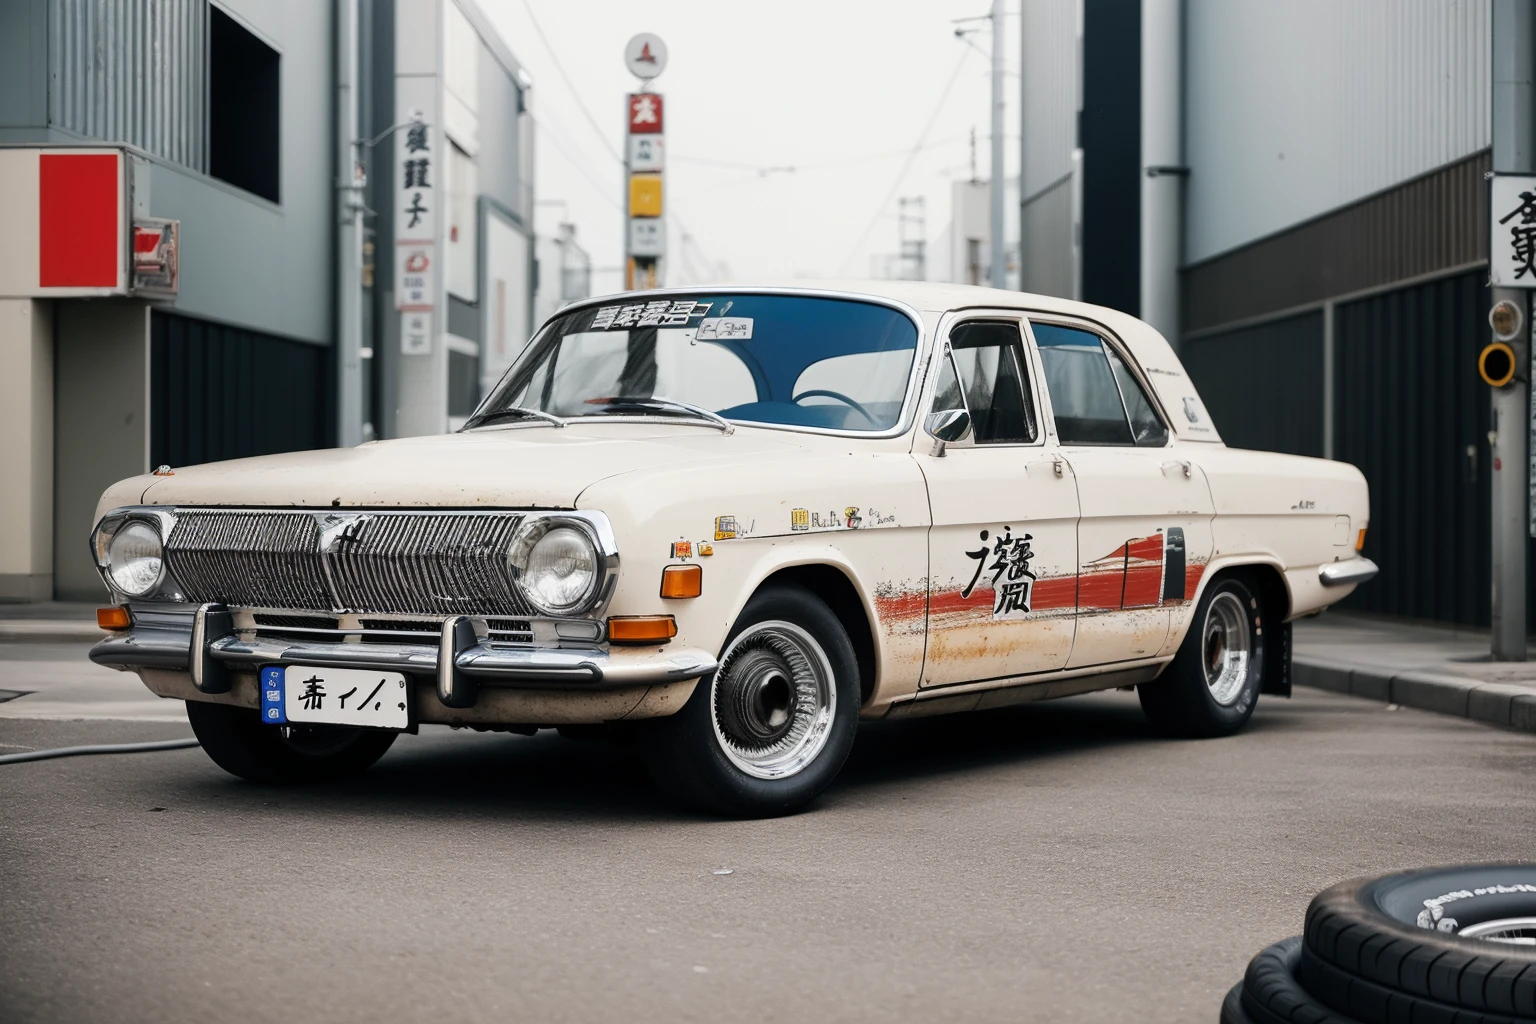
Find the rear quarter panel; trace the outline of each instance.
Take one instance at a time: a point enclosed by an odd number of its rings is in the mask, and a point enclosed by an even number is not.
[[[1289,618],[1321,609],[1347,596],[1354,587],[1323,587],[1317,578],[1320,565],[1354,556],[1357,533],[1368,525],[1369,508],[1368,483],[1356,467],[1342,462],[1276,453],[1221,447],[1202,452],[1199,458],[1211,489],[1215,512],[1213,523],[1214,550],[1208,578],[1223,567],[1244,564],[1271,564],[1283,573],[1290,597]]]

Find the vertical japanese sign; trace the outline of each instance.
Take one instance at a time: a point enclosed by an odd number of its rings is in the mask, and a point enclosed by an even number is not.
[[[1517,288],[1536,288],[1536,176],[1499,175],[1492,179],[1490,210],[1490,282],[1494,287]]]
[[[628,125],[627,148],[628,189],[627,196],[628,228],[626,243],[628,261],[626,287],[656,287],[659,283],[658,261],[665,253],[663,161],[664,145],[664,103],[661,94],[642,92],[628,95]]]
[[[419,120],[413,120],[396,132],[395,204],[396,282],[396,306],[401,314],[401,352],[407,355],[424,355],[432,352],[437,250],[436,243],[437,191],[439,166],[436,159],[439,137],[434,127]]]

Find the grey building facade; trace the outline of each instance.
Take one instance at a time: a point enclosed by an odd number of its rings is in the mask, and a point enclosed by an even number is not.
[[[97,498],[107,483],[154,468],[331,445],[345,439],[447,429],[452,409],[478,397],[486,329],[481,220],[496,217],[531,225],[531,122],[525,118],[529,81],[470,0],[11,0],[0,6],[0,154],[118,153],[123,167],[124,246],[140,220],[176,221],[178,284],[173,293],[142,293],[130,285],[96,296],[0,283],[0,376],[19,382],[0,415],[16,443],[5,458],[27,487],[3,499],[0,517],[15,527],[0,545],[0,600],[94,599],[101,591],[86,545]],[[390,262],[375,255],[392,247],[387,191],[396,171],[391,137],[377,147],[367,188],[363,233],[350,280],[339,235],[349,139],[341,139],[349,101],[370,138],[395,123],[394,36],[398,8],[412,5],[412,17],[444,27],[438,38],[483,54],[473,99],[481,128],[445,195],[461,212],[444,225],[468,240],[450,308],[430,343],[444,367],[432,394],[413,398],[422,415],[404,426]],[[515,269],[503,258],[499,296],[526,336],[533,270],[530,255]],[[355,24],[362,85],[338,100],[339,52]],[[471,364],[462,385],[449,373],[448,347]],[[365,403],[347,408],[338,399],[350,373]],[[350,335],[339,326],[348,303],[362,314]],[[353,359],[342,359],[341,338],[351,337]]]
[[[1148,319],[1175,342],[1227,444],[1343,459],[1361,467],[1372,485],[1372,520],[1365,551],[1383,567],[1380,578],[1348,601],[1355,609],[1450,622],[1487,623],[1489,615],[1489,390],[1476,376],[1475,357],[1487,338],[1487,173],[1490,164],[1491,0],[1295,0],[1045,0],[1024,5],[1024,50],[1024,110],[1023,287],[1115,306]]]

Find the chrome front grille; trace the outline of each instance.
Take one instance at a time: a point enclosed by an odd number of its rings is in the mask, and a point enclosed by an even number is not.
[[[334,603],[319,551],[317,519],[310,513],[194,510],[181,513],[166,543],[165,555],[168,569],[188,598],[197,602],[221,602],[234,605],[306,609],[330,609]]]
[[[413,512],[355,512],[181,509],[165,547],[167,567],[188,600],[260,608],[279,608],[422,615],[473,614],[524,618],[534,614],[505,573],[504,562],[511,539],[523,516],[519,513]]]

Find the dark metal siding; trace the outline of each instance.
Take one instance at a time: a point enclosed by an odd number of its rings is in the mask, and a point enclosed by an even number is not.
[[[1320,310],[1285,319],[1186,341],[1180,355],[1224,441],[1230,446],[1321,457],[1324,453],[1323,421],[1324,391],[1323,315]]]
[[[1490,421],[1490,391],[1475,374],[1475,358],[1484,340],[1489,297],[1481,270],[1335,307],[1335,457],[1361,468],[1371,487],[1371,522],[1364,553],[1380,565],[1380,575],[1345,601],[1345,607],[1414,618],[1477,624],[1490,621],[1490,482],[1487,433]]]
[[[256,455],[324,447],[332,443],[331,349],[155,310],[151,330],[151,464],[178,466]]]
[[[1083,9],[1083,103],[1077,132],[1083,152],[1082,262],[1082,299],[1138,315],[1140,292],[1140,232],[1141,110],[1140,89],[1141,5],[1123,0],[1086,0]]]
[[[1487,188],[1483,175],[1491,168],[1489,152],[1484,151],[1379,194],[1238,249],[1183,269],[1182,276],[1183,331],[1192,332],[1296,307],[1487,259]],[[1085,273],[1089,248],[1084,244]]]

